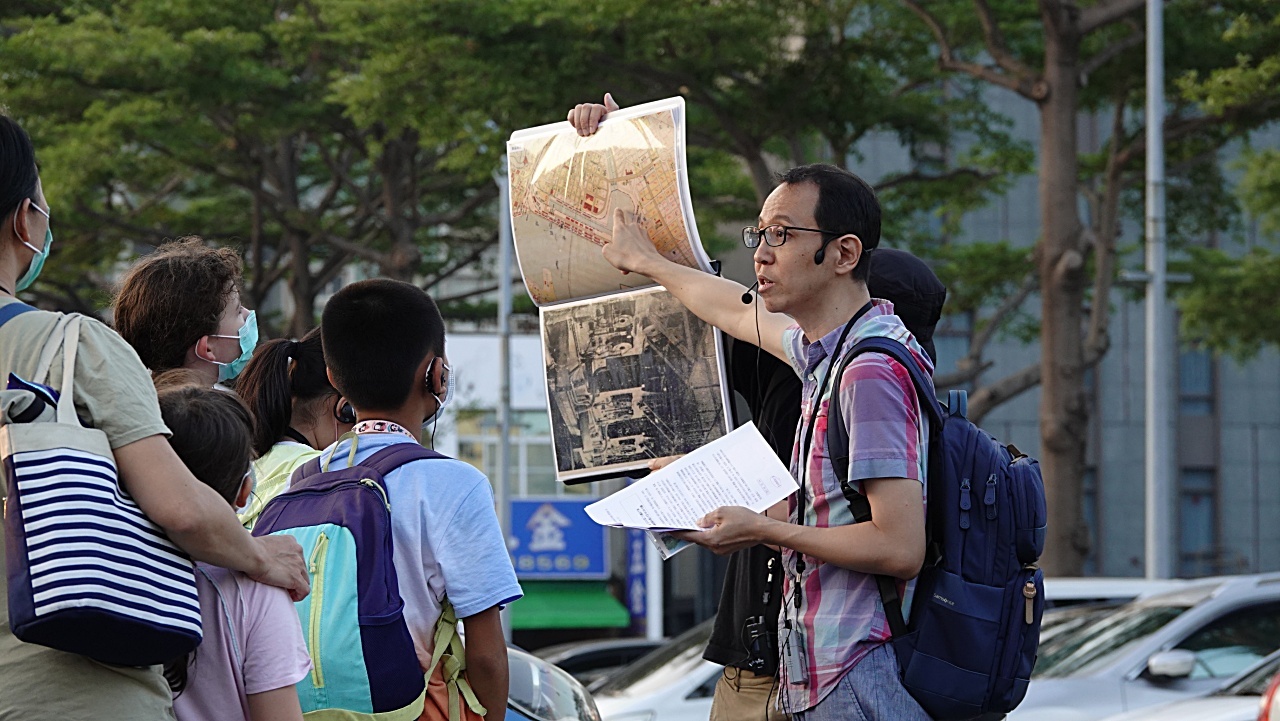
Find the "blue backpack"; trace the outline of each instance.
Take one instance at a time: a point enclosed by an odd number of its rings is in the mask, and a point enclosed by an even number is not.
[[[313,665],[312,673],[296,685],[304,714],[332,708],[346,712],[341,718],[359,719],[395,712],[394,718],[418,719],[424,708],[426,684],[403,613],[404,606],[393,561],[390,508],[384,477],[396,468],[413,461],[445,457],[418,444],[402,443],[381,450],[357,465],[329,472],[317,457],[296,471],[289,491],[268,502],[252,532],[254,536],[286,534],[298,539],[308,564],[312,593],[296,605]]]
[[[963,391],[952,391],[945,411],[934,396],[932,382],[905,346],[891,339],[876,337],[859,341],[840,366],[838,379],[851,359],[864,352],[878,352],[893,358],[909,371],[922,407],[931,422],[927,489],[926,560],[916,582],[909,622],[905,621],[895,579],[876,576],[905,688],[935,720],[946,721],[1012,711],[1024,698],[1035,661],[1044,602],[1043,573],[1035,565],[1044,547],[1047,510],[1039,462],[992,438],[965,417],[967,397]],[[848,482],[849,440],[838,402],[839,393],[833,393],[829,410],[828,447],[834,469],[857,523],[872,519],[869,501]]]

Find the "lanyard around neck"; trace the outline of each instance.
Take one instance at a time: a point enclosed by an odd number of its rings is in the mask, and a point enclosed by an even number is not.
[[[366,420],[358,423],[352,428],[352,432],[358,434],[383,433],[397,433],[408,437],[416,442],[419,439],[413,433],[396,423],[390,421],[380,420]]]
[[[811,469],[810,456],[812,452],[813,436],[817,413],[834,369],[843,352],[843,345],[853,326],[871,309],[873,304],[869,301],[853,315],[851,319],[846,323],[828,363],[813,403],[807,425],[803,452],[799,460],[801,467],[797,499],[798,509],[797,517],[800,525],[804,525],[807,501],[806,487]],[[800,587],[805,567],[802,553],[796,552],[796,570],[797,576],[794,596],[796,608],[800,607],[802,600]],[[839,393],[838,382],[834,392]]]

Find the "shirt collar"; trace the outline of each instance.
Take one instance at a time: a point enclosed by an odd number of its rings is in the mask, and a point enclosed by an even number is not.
[[[806,371],[811,373],[816,369],[817,365],[827,358],[838,355],[840,350],[835,346],[839,341],[844,329],[844,324],[841,324],[815,342],[809,342],[806,336]],[[873,317],[892,315],[894,311],[893,304],[887,300],[872,298],[872,306],[853,326],[846,338],[845,345],[853,342],[857,335],[857,331]]]

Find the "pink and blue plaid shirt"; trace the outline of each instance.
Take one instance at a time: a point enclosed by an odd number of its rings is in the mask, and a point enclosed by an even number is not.
[[[931,361],[896,315],[890,302],[874,299],[872,308],[854,324],[841,350],[836,348],[843,326],[811,344],[797,325],[784,331],[783,346],[794,368],[803,380],[801,416],[790,468],[806,494],[805,519],[798,519],[795,498],[791,500],[791,521],[820,528],[853,524],[852,514],[833,470],[826,448],[827,409],[834,386],[839,385],[841,410],[849,431],[850,481],[860,491],[864,479],[903,478],[920,481],[923,495],[927,464],[927,425],[907,369],[880,353],[865,353],[850,363],[838,384],[830,382],[823,398],[814,400],[833,358],[841,359],[854,344],[867,337],[888,337],[909,347],[922,367],[932,372]],[[784,548],[784,601],[779,640],[781,649],[779,706],[790,714],[814,708],[862,658],[891,636],[874,576],[835,566],[806,555],[800,607],[794,606],[797,552]],[[801,653],[806,677],[796,678],[788,667],[786,653]],[[905,615],[909,610],[914,581],[900,585]],[[814,424],[811,449],[803,448],[810,424]]]

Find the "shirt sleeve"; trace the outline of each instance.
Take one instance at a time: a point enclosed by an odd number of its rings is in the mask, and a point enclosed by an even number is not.
[[[805,361],[804,352],[805,348],[803,331],[798,324],[794,324],[783,330],[782,346],[788,360],[797,376],[803,377],[805,368]]]
[[[921,439],[919,401],[907,369],[881,353],[865,353],[852,360],[841,378],[840,395],[840,409],[849,434],[850,468],[849,479],[856,481],[878,478],[903,478],[924,482],[924,475],[920,466]]]
[[[251,695],[293,685],[304,678],[312,668],[297,612],[286,591],[240,576],[239,581],[244,598],[245,617],[242,621],[245,632],[245,646],[243,654],[243,675],[246,694]]]
[[[443,574],[445,590],[460,619],[473,616],[495,606],[507,604],[521,598],[523,594],[515,575],[495,511],[492,490],[484,476],[476,470],[473,487],[461,500],[456,511],[437,537],[441,542],[434,544],[437,561]]]
[[[97,320],[86,317],[82,320],[75,369],[75,400],[78,414],[106,434],[113,450],[153,435],[169,435],[169,430],[163,422],[151,377],[133,349],[116,333]],[[50,385],[59,388],[62,380],[61,364],[55,360],[50,372]]]

